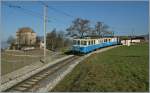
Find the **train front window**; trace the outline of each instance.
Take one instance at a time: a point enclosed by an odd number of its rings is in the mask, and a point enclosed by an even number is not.
[[[76,45],[76,40],[73,40],[73,44]]]

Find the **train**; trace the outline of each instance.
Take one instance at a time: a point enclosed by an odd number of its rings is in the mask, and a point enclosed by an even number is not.
[[[96,50],[102,48],[106,47],[120,44],[120,39],[117,37],[109,37],[97,38],[87,37],[85,38],[77,38],[73,39],[73,42],[72,49],[71,49],[73,53],[79,53],[86,54]]]

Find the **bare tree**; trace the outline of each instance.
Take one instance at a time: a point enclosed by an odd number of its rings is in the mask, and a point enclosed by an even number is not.
[[[85,34],[87,34],[88,29],[89,31],[89,22],[91,21],[84,19],[78,18],[73,21],[73,25],[70,26],[67,30],[70,35],[76,35],[82,38],[82,36],[83,38]]]
[[[102,26],[102,32],[101,30],[102,36],[102,37],[107,36],[112,36],[114,33],[108,29],[110,28],[108,25],[104,24]]]
[[[36,36],[36,41],[35,46],[38,47],[40,46],[40,43],[42,39],[42,37],[38,36]]]
[[[15,38],[13,36],[9,36],[7,42],[9,44],[15,43]]]
[[[97,35],[96,32],[95,28],[90,28],[87,32],[88,35],[91,36],[96,36]]]
[[[47,33],[47,38],[46,36],[47,40],[46,38],[47,42],[46,40],[47,44],[48,45],[46,45],[48,49],[53,50],[54,50],[54,49],[56,45],[56,29],[53,29],[53,31],[49,33]]]
[[[97,22],[95,26],[95,31],[98,36],[102,37],[103,28],[102,23],[103,22]]]
[[[16,39],[12,36],[9,36],[7,42],[10,46],[9,48],[12,49],[12,48],[15,44]]]
[[[59,49],[64,47],[64,35],[63,31],[58,31],[60,32],[57,32],[56,44],[56,48]]]

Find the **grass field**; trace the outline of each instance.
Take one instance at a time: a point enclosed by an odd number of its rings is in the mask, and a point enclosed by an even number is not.
[[[113,49],[107,51],[99,54],[94,54],[82,62],[77,65],[73,71],[64,78],[52,91],[59,91],[61,92],[72,91],[79,92],[77,91],[83,92],[83,91],[87,92],[91,92],[93,91],[97,92],[110,91],[120,92],[137,91],[141,92],[142,91],[148,91],[149,85],[149,61],[148,44],[140,44],[136,45],[133,45],[129,47],[127,46],[123,46]]]

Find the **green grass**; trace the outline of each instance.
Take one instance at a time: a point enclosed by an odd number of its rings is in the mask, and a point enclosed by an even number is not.
[[[129,47],[127,46],[123,46],[113,49],[107,51],[102,53],[96,54],[91,55],[91,56],[82,62],[77,65],[73,71],[64,78],[52,91],[62,91],[60,92],[69,91],[81,91],[79,92],[86,91],[84,92],[93,91],[97,92],[108,91],[122,92],[133,91],[148,91],[149,85],[149,75],[148,77],[149,69],[149,61],[148,44],[139,44],[137,45],[133,45]]]

